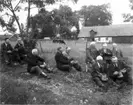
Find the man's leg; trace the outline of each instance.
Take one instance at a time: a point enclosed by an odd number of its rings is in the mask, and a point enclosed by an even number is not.
[[[72,66],[78,71],[82,71],[82,70],[81,66],[77,63],[72,64]]]
[[[71,66],[69,65],[62,65],[58,68],[62,71],[70,72]]]
[[[98,86],[103,88],[104,86],[104,85],[100,79],[99,77],[94,77],[93,79]]]
[[[39,66],[34,66],[36,67],[32,67],[30,72],[33,73],[37,73],[38,77],[39,76],[47,77],[46,72],[45,74]]]

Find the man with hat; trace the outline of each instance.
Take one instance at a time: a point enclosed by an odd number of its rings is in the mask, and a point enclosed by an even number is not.
[[[3,44],[2,42],[1,49],[2,54],[3,62],[4,60],[7,64],[11,64],[13,61],[13,56],[12,58],[13,54],[13,49],[9,41],[9,38],[5,38],[5,40]]]
[[[110,78],[115,82],[118,80],[123,81],[121,82],[126,82],[130,84],[132,81],[130,77],[131,68],[128,66],[126,66],[128,65],[121,61],[118,61],[118,58],[114,56],[113,56],[111,60],[113,62],[109,65],[108,69],[109,73],[108,73]]]
[[[99,54],[99,53],[95,46],[95,42],[93,42],[95,41],[91,42],[89,48],[86,49],[86,63],[88,67],[89,65],[89,68],[91,68],[93,63],[95,63],[96,58]]]
[[[106,65],[103,61],[103,57],[102,56],[98,56],[96,57],[96,61],[92,66],[92,68],[93,70],[91,74],[92,74],[92,77],[96,84],[100,87],[105,88],[105,84],[103,84],[108,82],[107,70],[106,72],[107,68],[106,70]]]

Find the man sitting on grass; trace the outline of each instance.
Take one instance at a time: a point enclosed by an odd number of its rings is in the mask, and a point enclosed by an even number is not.
[[[3,60],[6,64],[10,64],[13,63],[13,49],[9,41],[9,38],[5,38],[5,42],[3,43],[2,43],[1,47],[1,51]]]
[[[24,47],[23,41],[19,38],[17,42],[17,43],[14,48],[14,52],[17,58],[16,57],[17,60],[20,64],[24,62],[27,55],[26,54],[25,45]]]
[[[56,64],[58,69],[60,70],[69,72],[73,66],[77,71],[81,71],[81,68],[75,66],[77,66],[77,63],[73,60],[68,59],[64,54],[66,52],[64,52],[62,47],[58,47],[57,50],[57,54],[56,52],[55,58]]]
[[[36,74],[45,78],[49,78],[46,73],[43,72],[43,68],[44,69],[48,71],[51,71],[51,69],[47,67],[47,66],[44,59],[38,56],[38,50],[37,49],[33,49],[32,52],[32,54],[28,55],[27,60],[28,65],[27,70],[28,72],[32,74]]]
[[[82,71],[82,69],[80,65],[77,60],[76,60],[72,57],[70,56],[71,48],[70,47],[66,47],[66,49],[67,50],[63,51],[63,55],[67,57],[69,60],[70,61],[74,62],[71,64],[76,70],[81,71]]]
[[[89,48],[86,49],[86,71],[88,71],[88,68],[91,72],[92,64],[96,63],[95,62],[96,58],[99,54],[99,53],[95,45],[96,44],[93,40],[93,42],[91,42]]]
[[[109,82],[108,81],[108,79],[106,65],[103,61],[103,57],[101,56],[97,56],[96,61],[92,66],[92,71],[93,69],[92,73],[92,77],[96,84],[100,87],[104,89],[107,87],[105,87],[105,83]]]
[[[111,60],[112,60],[112,63],[110,64],[108,69],[110,78],[115,82],[120,81],[121,83],[125,82],[129,84],[132,84],[132,80],[130,76],[131,70],[132,69],[128,66],[127,65],[125,62],[119,61],[118,62],[118,58],[114,56],[113,56]]]

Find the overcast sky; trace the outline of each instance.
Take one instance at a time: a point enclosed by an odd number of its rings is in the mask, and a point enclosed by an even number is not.
[[[50,10],[55,9],[53,8],[58,8],[60,4],[62,4],[70,6],[72,9],[73,10],[77,10],[81,9],[82,6],[87,5],[98,5],[110,3],[110,10],[112,14],[113,18],[113,24],[121,24],[125,23],[122,21],[124,20],[122,16],[123,13],[131,13],[131,10],[129,6],[129,0],[78,0],[77,4],[73,4],[72,2],[68,2],[67,0],[64,0],[64,3],[56,3],[56,5],[52,6],[47,6],[47,9]],[[16,13],[19,15],[20,19],[20,23],[24,23],[25,25],[27,16],[27,10],[26,12],[22,11],[18,12],[20,13]],[[34,15],[39,11],[36,9],[32,9],[31,12],[32,15]],[[4,18],[8,20],[8,18],[6,17]],[[14,5],[15,7],[15,2]]]

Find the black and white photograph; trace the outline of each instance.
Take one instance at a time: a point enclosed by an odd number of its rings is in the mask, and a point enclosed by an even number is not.
[[[71,105],[133,105],[133,0],[0,0],[0,105]]]

